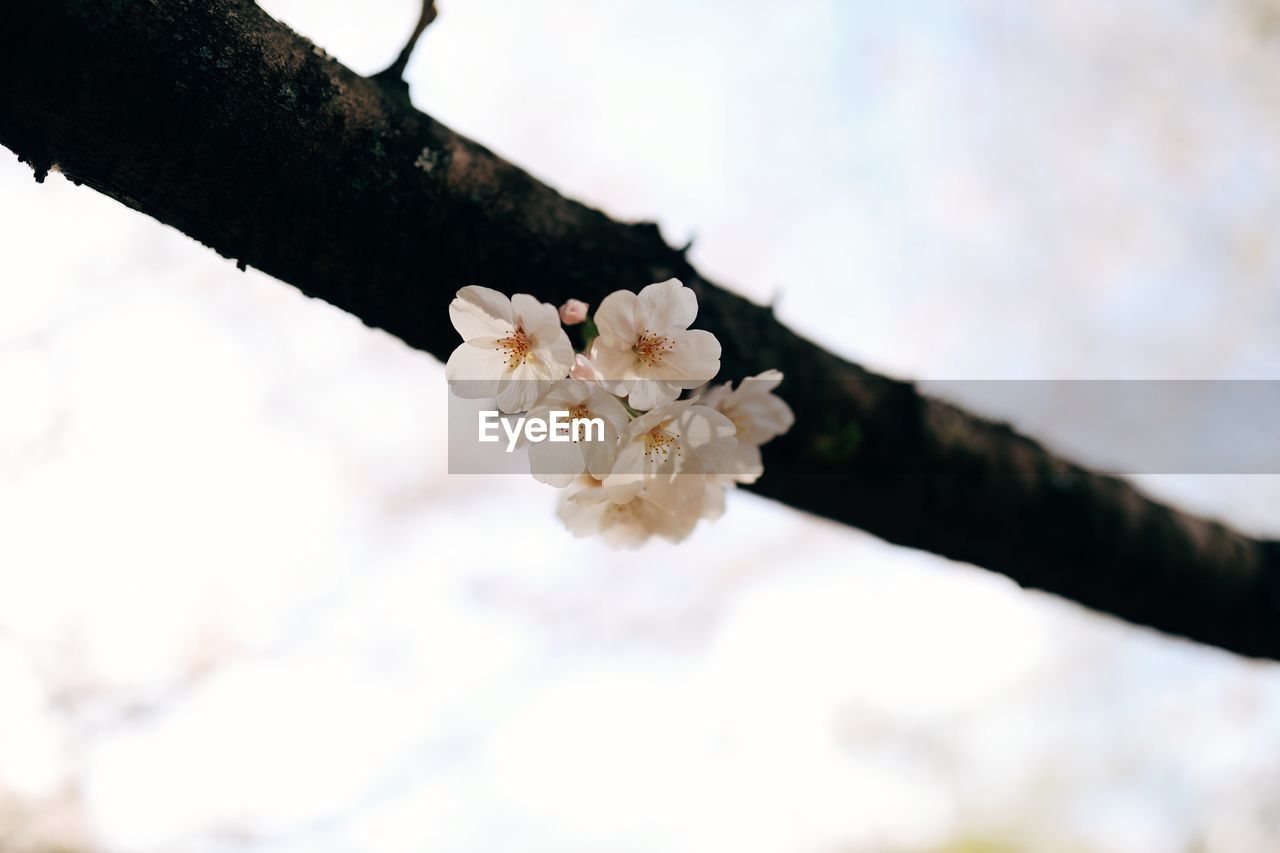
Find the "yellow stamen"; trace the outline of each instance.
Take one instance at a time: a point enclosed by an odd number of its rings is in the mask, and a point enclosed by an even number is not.
[[[667,431],[660,425],[647,432],[644,437],[645,445],[645,456],[647,460],[664,462],[668,460],[674,447],[676,455],[681,455],[682,451],[678,441],[678,436]]]
[[[646,328],[633,346],[633,351],[645,365],[652,366],[660,362],[664,355],[672,349],[673,344],[668,338],[654,334]]]
[[[517,327],[506,337],[498,339],[496,350],[506,349],[507,353],[507,369],[513,369],[529,359],[532,346],[522,329]]]
[[[568,410],[571,421],[578,419],[590,419],[592,416],[590,411],[586,405],[581,403],[570,406]],[[590,424],[582,423],[578,423],[572,439],[575,443],[589,438],[586,434]]]

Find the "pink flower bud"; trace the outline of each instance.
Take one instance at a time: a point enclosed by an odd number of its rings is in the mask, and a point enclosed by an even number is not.
[[[590,305],[576,299],[569,299],[559,310],[560,319],[564,325],[573,325],[581,323],[586,319]]]

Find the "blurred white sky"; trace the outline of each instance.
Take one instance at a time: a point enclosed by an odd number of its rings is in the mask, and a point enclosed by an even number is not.
[[[443,370],[432,359],[56,175],[41,186],[7,153],[0,161],[0,845],[59,834],[110,851],[930,851],[964,837],[1051,851],[1270,851],[1280,844],[1280,672],[1102,619],[984,572],[900,549],[742,495],[686,544],[619,553],[567,537],[552,514],[554,493],[530,480],[445,475]],[[656,219],[673,242],[694,236],[697,263],[832,348],[886,371],[918,377],[1277,377],[1280,371],[1277,220],[1280,71],[1260,3],[1131,2],[751,2],[445,0],[410,69],[416,103],[567,192],[624,217]],[[417,15],[413,0],[273,0],[264,6],[362,73],[389,64]],[[1145,478],[1147,487],[1260,532],[1279,533],[1277,478]]]

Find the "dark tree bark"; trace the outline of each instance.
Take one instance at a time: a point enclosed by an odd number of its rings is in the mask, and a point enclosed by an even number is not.
[[[0,19],[0,141],[33,166],[39,181],[51,168],[178,229],[243,265],[250,264],[443,359],[457,342],[445,308],[459,286],[475,283],[556,302],[574,296],[598,304],[603,294],[677,276],[698,293],[700,326],[716,333],[724,345],[723,376],[738,379],[777,365],[788,375],[781,390],[799,414],[793,432],[765,447],[767,474],[753,490],[796,508],[862,528],[891,542],[970,562],[1125,619],[1252,656],[1280,658],[1280,547],[1155,503],[1118,478],[1086,472],[1010,429],[919,394],[912,384],[884,379],[824,351],[779,324],[770,312],[706,281],[652,224],[625,224],[564,197],[520,169],[413,108],[401,87],[355,74],[245,0],[7,0]]]

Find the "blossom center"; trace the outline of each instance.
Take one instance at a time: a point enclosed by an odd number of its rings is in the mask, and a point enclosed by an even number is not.
[[[678,441],[678,437],[659,426],[644,434],[645,450],[645,458],[649,461],[666,462],[674,451],[677,455],[681,455],[681,448]]]
[[[655,334],[646,328],[632,348],[641,362],[648,366],[653,366],[660,362],[664,355],[673,348],[673,343],[669,338]]]
[[[508,336],[498,339],[496,349],[501,350],[505,349],[507,353],[506,361],[508,369],[513,369],[528,360],[532,345],[522,328],[516,326]]]
[[[604,510],[604,514],[607,518],[611,518],[618,523],[625,523],[634,520],[637,514],[638,507],[635,506],[639,499],[623,504],[617,504],[609,503]]]
[[[582,403],[569,406],[568,411],[571,423],[579,419],[586,420],[591,419],[591,413],[588,407]],[[589,436],[588,431],[589,427],[589,423],[574,423],[575,428],[572,439],[575,443],[584,440],[589,440]]]

